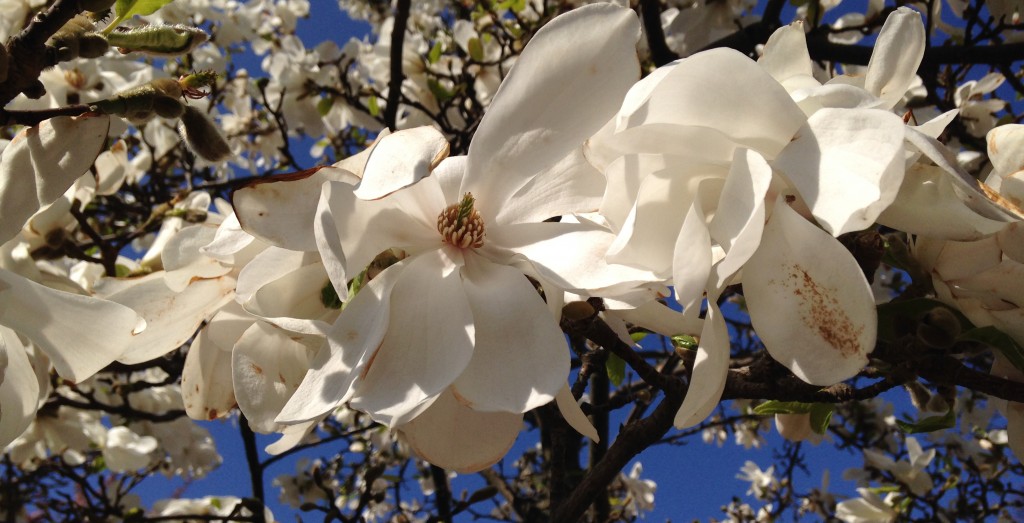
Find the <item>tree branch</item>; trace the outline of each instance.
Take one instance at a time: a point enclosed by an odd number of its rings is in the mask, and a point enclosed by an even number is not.
[[[55,65],[55,60],[45,49],[45,42],[71,19],[83,10],[77,0],[56,0],[50,8],[36,16],[25,29],[9,40],[7,47],[9,58],[9,70],[7,80],[0,84],[0,106],[5,106],[19,94],[26,91],[30,92],[41,87],[38,81],[39,74],[46,68]]]
[[[661,24],[660,9],[660,2],[657,0],[640,0],[639,9],[645,32],[648,46],[650,50],[653,62],[658,67],[665,65],[679,58],[679,56],[668,47]]]
[[[410,0],[397,0],[396,10],[392,33],[390,55],[390,74],[388,95],[384,115],[384,121],[386,126],[393,130],[397,129],[397,116],[399,103],[401,99],[401,87],[404,79],[402,61],[404,41],[410,10]]]

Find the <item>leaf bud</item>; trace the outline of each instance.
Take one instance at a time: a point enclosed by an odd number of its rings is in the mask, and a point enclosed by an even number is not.
[[[916,331],[917,338],[926,345],[933,348],[942,349],[950,348],[955,342],[961,331],[961,326],[959,320],[953,312],[945,307],[939,306],[932,309],[923,315],[918,323]]]
[[[224,138],[210,120],[199,110],[191,106],[185,106],[184,112],[181,116],[181,123],[179,130],[189,146],[199,157],[211,162],[216,162],[226,159],[231,153],[230,147]]]
[[[209,36],[201,29],[180,24],[170,25],[151,24],[146,26],[120,31],[111,32],[107,36],[110,45],[118,47],[122,53],[139,52],[156,56],[174,57],[188,53],[201,44],[208,40]]]
[[[158,96],[153,101],[153,109],[156,114],[161,117],[175,119],[181,117],[185,110],[185,104],[177,99],[164,96]]]
[[[928,405],[933,396],[930,390],[918,381],[913,381],[903,384],[909,395],[912,405],[919,410],[929,410]]]

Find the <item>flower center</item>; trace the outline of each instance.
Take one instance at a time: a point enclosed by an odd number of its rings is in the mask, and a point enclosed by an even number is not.
[[[459,203],[448,206],[438,217],[437,228],[446,243],[459,248],[479,248],[484,244],[485,230],[483,221],[479,213],[474,207],[475,200],[471,193],[466,193]]]

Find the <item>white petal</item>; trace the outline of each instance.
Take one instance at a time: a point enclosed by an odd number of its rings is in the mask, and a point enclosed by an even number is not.
[[[201,248],[214,240],[217,230],[213,225],[199,224],[184,228],[172,237],[165,245],[161,255],[165,271],[165,281],[169,288],[177,292],[183,291],[193,279],[201,279],[214,278],[225,275],[231,272],[231,267],[223,264],[216,260],[207,256],[201,252]]]
[[[1024,170],[1024,125],[1018,124],[1006,124],[994,128],[986,134],[987,146],[987,151],[995,172],[1003,176]]]
[[[462,271],[465,293],[472,311],[475,337],[472,359],[453,385],[453,391],[466,406],[482,411],[501,411],[522,413],[550,402],[566,382],[570,368],[570,357],[564,335],[537,291],[522,272],[515,268],[495,264],[479,256],[468,254]]]
[[[728,173],[727,166],[688,162],[682,158],[671,158],[663,170],[654,171],[645,177],[637,194],[635,206],[623,225],[614,244],[609,247],[608,258],[610,262],[648,268],[658,274],[667,275],[671,274],[673,250],[687,212],[698,194],[698,188],[706,182],[709,186],[704,194],[704,198],[716,198]]]
[[[730,342],[727,327],[715,300],[718,296],[708,296],[708,312],[701,335],[691,379],[683,402],[675,417],[674,423],[677,428],[684,428],[696,425],[702,421],[714,410],[721,398],[726,382],[730,357]]]
[[[431,176],[379,200],[362,200],[357,198],[351,185],[335,182],[325,184],[315,219],[314,230],[318,248],[331,279],[337,288],[358,274],[381,252],[391,248],[398,248],[413,254],[441,246],[442,238],[437,229],[437,218],[446,206],[438,183]]]
[[[351,397],[352,385],[383,340],[389,325],[392,292],[395,285],[410,260],[406,260],[389,268],[370,281],[351,301],[336,321],[327,336],[327,343],[321,347],[309,365],[309,369],[301,384],[275,420],[280,423],[292,424],[308,421],[324,415]]]
[[[649,99],[630,114],[620,114],[620,128],[661,123],[716,129],[743,146],[757,150],[768,158],[772,158],[787,144],[805,119],[804,113],[795,104],[788,93],[763,69],[743,54],[730,49],[715,49],[696,54],[679,62],[650,93]]]
[[[444,391],[431,407],[408,423],[397,428],[412,449],[422,458],[437,466],[462,473],[474,472],[486,468],[500,460],[512,446],[522,427],[522,415],[517,413],[491,412],[479,412],[461,405],[451,391]]]
[[[822,109],[810,117],[807,122],[797,133],[795,140],[778,156],[773,165],[785,173],[807,203],[818,222],[835,236],[852,231],[864,229],[873,224],[877,217],[895,198],[904,174],[903,140],[905,124],[894,114],[880,110]]]
[[[957,193],[968,207],[979,214],[990,219],[1009,222],[1024,219],[1024,210],[1018,205],[1005,199],[965,171],[959,164],[954,153],[935,139],[911,127],[907,127],[905,136],[907,143],[917,149],[938,166],[950,174],[949,179],[953,184]],[[989,145],[991,153],[992,145],[991,141]]]
[[[315,251],[316,247],[312,226],[322,186],[327,180],[354,185],[360,180],[348,171],[332,167],[319,167],[296,173],[263,178],[234,192],[232,198],[238,220],[245,231],[272,245],[292,250]]]
[[[25,431],[35,417],[39,394],[39,385],[36,379],[36,375],[26,354],[26,349],[15,332],[0,325],[0,348],[4,353],[6,361],[3,370],[3,379],[0,386],[0,446],[5,447]]]
[[[566,422],[582,435],[596,443],[600,441],[599,435],[596,429],[587,417],[583,412],[567,384],[562,386],[556,397],[557,406],[559,410]]]
[[[449,145],[443,134],[432,127],[425,126],[398,131],[376,141],[365,166],[362,179],[356,187],[355,194],[359,199],[370,200],[379,199],[397,190],[412,184],[427,176],[449,154]]]
[[[133,332],[140,323],[139,315],[131,309],[110,301],[54,290],[31,281],[0,268],[0,280],[10,287],[0,292],[0,301],[16,304],[0,311],[0,324],[11,328],[28,338],[46,353],[61,376],[76,382],[86,379],[119,357],[134,340]]]
[[[894,106],[903,96],[911,84],[923,57],[926,43],[924,27],[919,13],[907,7],[900,7],[888,16],[880,32],[867,68],[864,84],[865,89],[887,102],[889,108]]]
[[[163,355],[178,348],[194,335],[204,320],[208,319],[213,313],[232,299],[234,292],[234,279],[227,277],[194,281],[184,291],[177,293],[168,288],[161,273],[157,272],[139,279],[138,283],[107,297],[112,301],[126,305],[138,312],[146,321],[146,329],[133,338],[128,348],[118,357],[118,361],[127,364],[141,363]]]
[[[269,455],[278,455],[293,448],[304,440],[317,426],[325,416],[301,423],[286,426],[281,430],[282,438],[264,448]]]
[[[717,289],[724,288],[729,278],[739,270],[756,250],[760,242],[765,220],[765,199],[772,181],[772,169],[757,152],[746,150],[737,153],[719,200],[714,217],[708,227],[714,242],[722,246],[726,252],[725,258],[715,266],[713,272],[714,276],[710,284]]]
[[[713,262],[711,239],[706,220],[702,197],[697,197],[693,202],[684,220],[675,244],[673,255],[673,283],[676,301],[680,303],[690,316],[695,306],[698,310],[707,286]],[[699,193],[705,193],[713,189],[708,182],[700,185]]]
[[[5,243],[17,234],[31,215],[42,206],[47,205],[61,196],[81,176],[88,171],[106,141],[110,120],[108,116],[94,116],[68,117],[62,116],[43,121],[38,126],[27,128],[18,133],[5,148],[0,159],[0,244]]]
[[[975,212],[968,207],[957,192],[951,179],[953,175],[937,167],[919,162],[908,167],[895,201],[878,216],[877,223],[916,235],[923,235],[939,239],[960,240],[974,240],[998,231],[1005,226],[1005,222],[989,219]]]
[[[319,319],[329,311],[321,300],[321,292],[330,282],[322,264],[314,263],[301,267],[262,287],[256,292],[251,300],[244,305],[248,312],[265,318],[285,317],[309,319]]]
[[[238,330],[237,327],[225,329],[223,324],[241,324],[243,330],[256,321],[250,317],[241,318],[223,310],[215,315],[205,327],[200,330],[190,346],[182,372],[181,383],[181,392],[186,412],[190,418],[200,420],[210,420],[226,416],[236,404],[234,391],[231,380],[232,371],[231,362],[233,343],[220,344],[213,333],[219,330]]]
[[[612,293],[628,290],[639,284],[660,280],[657,276],[648,271],[606,262],[604,255],[616,237],[609,232],[592,224],[547,222],[543,223],[508,225],[487,232],[496,244],[525,256],[544,277],[565,290],[579,293],[584,292],[593,294]]]
[[[392,293],[390,317],[387,333],[355,388],[352,407],[367,412],[376,421],[391,426],[401,423],[400,419],[421,404],[449,387],[468,365],[474,350],[474,321],[458,265],[443,248],[416,256],[404,270]]]
[[[312,263],[318,259],[319,255],[315,252],[295,251],[271,246],[257,255],[239,272],[236,290],[237,300],[244,303],[250,299],[262,287],[305,265]]]
[[[764,46],[763,52],[757,63],[781,84],[791,78],[809,77],[813,79],[813,69],[806,42],[806,34],[801,20],[775,30]]]
[[[556,163],[600,128],[616,111],[628,89],[638,79],[639,67],[635,46],[640,34],[639,20],[632,11],[607,4],[594,4],[575,9],[554,19],[534,35],[501,85],[479,126],[470,146],[467,173],[461,192],[472,192],[482,204],[499,204],[515,193],[537,173]],[[499,209],[482,207],[480,211],[486,222],[490,223]]]
[[[294,340],[287,332],[262,322],[256,322],[238,341],[231,353],[232,382],[240,409],[254,431],[265,433],[273,432],[283,428],[274,420],[299,386],[309,368],[309,362],[314,351],[304,339]]]
[[[752,323],[772,357],[808,383],[825,386],[837,383],[856,375],[868,362],[867,354],[874,350],[877,322],[874,299],[870,287],[856,261],[840,243],[801,217],[780,199],[766,227],[760,247],[744,268],[743,287]]]
[[[218,227],[214,237],[209,244],[204,246],[199,250],[205,255],[227,264],[235,264],[235,255],[253,243],[255,237],[242,230],[236,214],[232,212]]]
[[[584,156],[582,147],[578,147],[553,166],[537,175],[521,188],[502,205],[495,219],[496,224],[539,222],[553,217],[577,213],[596,211],[600,205],[605,183],[605,176],[591,165]]]
[[[650,301],[634,309],[615,310],[615,314],[624,320],[652,331],[667,336],[673,336],[682,334],[697,335],[703,330],[704,321],[697,317],[692,317],[677,311],[658,301]]]

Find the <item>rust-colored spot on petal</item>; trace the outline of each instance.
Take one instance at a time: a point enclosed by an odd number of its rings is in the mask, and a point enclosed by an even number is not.
[[[252,371],[257,374],[263,374],[263,370],[260,366],[255,364],[251,364]]]
[[[792,293],[802,301],[802,319],[807,326],[816,331],[825,341],[842,355],[855,358],[861,351],[859,340],[864,326],[856,326],[829,288],[822,287],[800,264],[795,264],[790,267],[788,286],[792,286]]]

